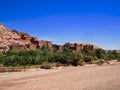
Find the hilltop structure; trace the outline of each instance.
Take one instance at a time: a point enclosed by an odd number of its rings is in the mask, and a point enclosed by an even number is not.
[[[11,30],[9,30],[1,24],[0,25],[0,52],[3,52],[9,50],[34,50],[39,49],[44,46],[47,47],[48,47],[52,50],[51,51],[55,49],[60,52],[62,52],[65,48],[69,50],[79,51],[83,51],[87,49],[88,50],[92,52],[93,52],[97,49],[100,48],[96,46],[91,44],[82,44],[76,43],[70,44],[72,43],[66,43],[63,45],[52,44],[52,42],[51,41],[39,40],[39,39],[28,34],[23,32],[19,32],[16,30],[9,31]]]

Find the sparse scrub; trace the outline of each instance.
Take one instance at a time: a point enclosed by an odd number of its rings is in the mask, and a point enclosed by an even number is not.
[[[44,62],[41,66],[41,68],[46,69],[51,69],[52,68],[50,64],[46,62]]]
[[[84,59],[85,62],[88,63],[93,63],[91,62],[95,59],[91,56],[85,56]]]
[[[104,61],[104,59],[99,59],[98,62],[95,63],[99,66],[103,65]]]

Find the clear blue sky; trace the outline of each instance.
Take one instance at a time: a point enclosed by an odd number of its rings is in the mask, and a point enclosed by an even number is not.
[[[120,49],[120,39],[119,41],[120,33],[120,1],[118,0],[0,0],[0,22],[10,29],[15,29],[19,31],[26,32],[32,35],[37,37],[41,40],[42,39],[53,41],[53,43],[62,44],[66,42],[78,42],[89,43],[97,45],[105,49]]]

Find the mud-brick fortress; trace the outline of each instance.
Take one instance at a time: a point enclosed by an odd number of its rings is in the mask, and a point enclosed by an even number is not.
[[[73,50],[78,52],[79,51],[83,51],[87,49],[88,50],[92,52],[96,51],[95,50],[99,48],[99,47],[96,46],[91,44],[74,43],[73,44],[71,43],[65,43],[64,45],[60,45],[54,44],[50,41],[40,40],[39,39],[28,34],[27,33],[19,32],[15,30],[9,31],[11,30],[9,30],[1,24],[0,25],[0,52],[6,51],[9,50],[35,50],[39,49],[44,46],[47,47],[49,47],[51,50],[52,52],[54,49],[60,52],[61,52],[65,49],[63,48],[67,48],[69,50]]]

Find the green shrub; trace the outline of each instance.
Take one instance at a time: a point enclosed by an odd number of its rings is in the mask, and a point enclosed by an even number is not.
[[[120,61],[120,53],[118,53],[117,56],[117,61]]]
[[[0,64],[4,64],[4,57],[2,56],[0,56]]]
[[[117,51],[115,50],[111,51],[108,51],[106,57],[107,55],[107,60],[111,60],[118,59],[120,57],[119,53],[115,52]]]
[[[73,66],[77,66],[80,65],[83,60],[83,55],[79,52],[75,52],[74,51],[73,56],[72,60],[73,58],[72,64]]]
[[[103,49],[97,49],[95,53],[96,53],[97,58],[101,59],[105,59],[106,53]]]
[[[5,53],[6,56],[17,55],[19,54],[19,51],[14,50],[10,50]]]
[[[85,56],[84,59],[84,61],[88,63],[92,63],[92,62],[94,59],[94,57],[90,56]]]

